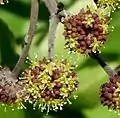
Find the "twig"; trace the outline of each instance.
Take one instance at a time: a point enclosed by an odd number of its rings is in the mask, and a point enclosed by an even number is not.
[[[44,2],[50,13],[49,27],[49,31],[48,46],[48,59],[52,61],[54,60],[54,43],[55,35],[58,23],[59,23],[59,19],[57,13],[58,8],[57,7],[57,2],[54,0],[41,0]]]
[[[112,68],[111,70],[111,67],[102,59],[98,53],[91,52],[90,54],[89,52],[90,57],[94,58],[100,65],[105,71],[108,75],[108,76],[112,77],[117,74]]]
[[[42,0],[48,9],[50,13],[51,17],[53,15],[51,14],[56,14],[57,12],[57,4],[56,0]]]
[[[50,20],[49,23],[50,21],[49,30],[49,34],[48,47],[48,56],[49,60],[53,61],[54,59],[54,43],[55,35],[58,23],[59,23],[59,19],[55,16],[51,16]]]
[[[17,77],[24,63],[25,59],[28,54],[30,46],[32,42],[32,40],[34,36],[36,30],[36,26],[38,19],[39,5],[38,0],[31,0],[31,10],[30,23],[28,32],[25,38],[25,42],[23,50],[18,60],[18,61],[15,66],[12,72],[14,77]]]
[[[49,32],[48,47],[48,59],[52,61],[54,60],[54,43],[55,35],[58,23],[59,23],[61,17],[65,17],[72,14],[70,14],[70,13],[63,9],[59,11],[59,8],[57,3],[56,0],[41,0],[44,2],[50,13],[50,17],[51,15],[49,22],[50,26],[49,24]]]

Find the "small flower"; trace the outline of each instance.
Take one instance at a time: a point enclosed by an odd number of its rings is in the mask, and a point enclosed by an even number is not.
[[[4,5],[2,4],[7,3],[8,3],[8,0],[0,0],[0,4]]]
[[[22,73],[22,77],[20,78],[21,82],[23,82],[25,86],[26,96],[23,98],[25,102],[29,101],[28,102],[33,104],[34,110],[37,106],[42,111],[47,110],[48,113],[50,109],[56,111],[59,109],[63,110],[62,109],[62,106],[67,103],[68,100],[69,102],[69,97],[73,91],[76,91],[78,86],[78,82],[76,73],[73,71],[75,67],[71,65],[66,61],[68,60],[55,60],[54,62],[47,60],[44,58],[41,62],[40,60],[32,63],[31,66]]]
[[[20,97],[22,94],[23,86],[16,80],[17,79],[13,77],[11,72],[8,68],[4,68],[0,67],[0,103],[1,103],[5,106],[7,106],[14,107],[13,110],[15,107],[16,106],[17,108],[21,108],[22,102],[20,98]]]
[[[101,104],[103,104],[103,106],[107,106],[108,108],[109,109],[114,110],[118,112],[119,112],[120,108],[120,76],[116,75],[112,78],[111,77],[109,82],[107,82],[101,86],[100,93]]]
[[[106,22],[106,19],[96,10],[92,10],[89,8],[85,9],[81,9],[79,13],[75,15],[69,16],[64,20],[64,35],[66,40],[65,48],[69,49],[71,53],[72,52],[81,53],[87,54],[91,52],[91,51],[95,52],[99,50],[99,49],[105,42],[107,38],[108,30],[108,22]]]
[[[98,6],[101,7],[107,7],[105,8],[109,7],[107,8],[112,8],[113,11],[115,11],[117,7],[120,7],[120,0],[98,0]]]

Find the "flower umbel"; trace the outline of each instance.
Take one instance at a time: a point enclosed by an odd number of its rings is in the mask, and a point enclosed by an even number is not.
[[[0,0],[0,4],[8,3],[8,0]]]
[[[105,43],[107,37],[108,31],[108,23],[105,18],[101,15],[99,14],[97,10],[92,10],[89,8],[85,8],[87,9],[83,9],[76,15],[68,16],[64,21],[64,35],[66,40],[65,48],[69,49],[71,52],[82,53],[87,54],[92,51],[94,52],[98,51],[101,46]]]
[[[106,83],[101,86],[100,92],[101,98],[100,96],[101,100],[101,103],[105,106],[106,106],[110,109],[114,110],[118,112],[120,111],[120,76],[116,75],[112,78],[110,78],[110,81]]]
[[[33,104],[34,109],[38,107],[38,109],[41,109],[41,111],[47,110],[48,113],[50,109],[56,111],[59,109],[63,110],[62,109],[62,106],[67,103],[67,100],[69,103],[69,97],[73,91],[76,91],[78,86],[78,82],[76,73],[73,71],[75,67],[71,65],[66,61],[68,60],[55,60],[54,62],[47,60],[44,58],[41,62],[40,60],[32,63],[31,66],[22,73],[21,82],[23,82],[25,84],[26,96],[25,95],[24,100],[25,102],[29,101],[28,102]]]

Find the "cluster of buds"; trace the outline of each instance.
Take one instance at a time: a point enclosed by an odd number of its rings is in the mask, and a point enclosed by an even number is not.
[[[118,9],[120,6],[120,0],[98,0],[98,7],[103,7],[105,8],[109,7],[107,8],[112,8],[112,11],[115,11],[117,7]]]
[[[32,62],[30,67],[23,72],[21,77],[20,78],[21,82],[25,85],[25,96],[23,97],[23,101],[26,102],[33,104],[33,108],[36,109],[36,108],[41,109],[41,111],[47,110],[48,113],[51,110],[57,111],[58,109],[62,110],[62,106],[68,102],[70,102],[69,99],[70,94],[77,90],[78,86],[78,82],[76,73],[73,71],[75,67],[76,66],[71,65],[66,61],[68,60],[55,60],[54,62],[47,60],[45,58],[41,61]]]
[[[95,52],[100,50],[99,49],[105,42],[107,38],[108,30],[108,23],[105,18],[101,15],[99,14],[97,10],[92,10],[89,8],[85,8],[87,9],[81,9],[79,13],[76,15],[68,16],[64,21],[64,35],[66,40],[65,48],[69,49],[71,53],[72,52],[76,52],[78,53],[87,54],[91,52],[91,51]]]
[[[0,4],[8,3],[8,0],[0,0]]]
[[[101,100],[101,104],[103,104],[103,105],[108,107],[108,109],[114,110],[119,112],[120,108],[120,76],[118,75],[113,76],[115,77],[110,78],[110,80],[111,81],[107,82],[101,86],[100,93],[101,97],[100,95]]]
[[[17,81],[16,81],[12,75],[11,71],[7,68],[4,68],[0,67],[0,104],[1,102],[4,106],[8,106],[7,105],[11,107],[15,107],[19,109],[20,109],[22,105],[21,105],[22,103],[20,97],[20,95],[22,95],[23,86]]]

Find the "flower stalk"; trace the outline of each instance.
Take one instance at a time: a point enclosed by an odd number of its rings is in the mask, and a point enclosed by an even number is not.
[[[13,70],[12,71],[14,77],[17,77],[24,63],[26,57],[27,57],[30,47],[30,46],[32,42],[32,40],[34,36],[37,26],[36,26],[38,19],[38,15],[39,7],[38,0],[31,0],[31,9],[30,24],[29,29],[27,35],[25,37],[25,41],[23,50],[18,60],[18,61],[15,66]]]
[[[89,56],[96,60],[99,64],[105,71],[108,75],[110,77],[115,77],[113,76],[117,74],[107,63],[103,60],[98,52],[96,53],[92,52],[88,54],[90,55]]]
[[[41,0],[44,2],[50,13],[49,27],[49,31],[48,46],[48,59],[52,61],[54,60],[54,43],[55,35],[58,23],[59,23],[59,19],[57,15],[57,2],[54,0]]]

